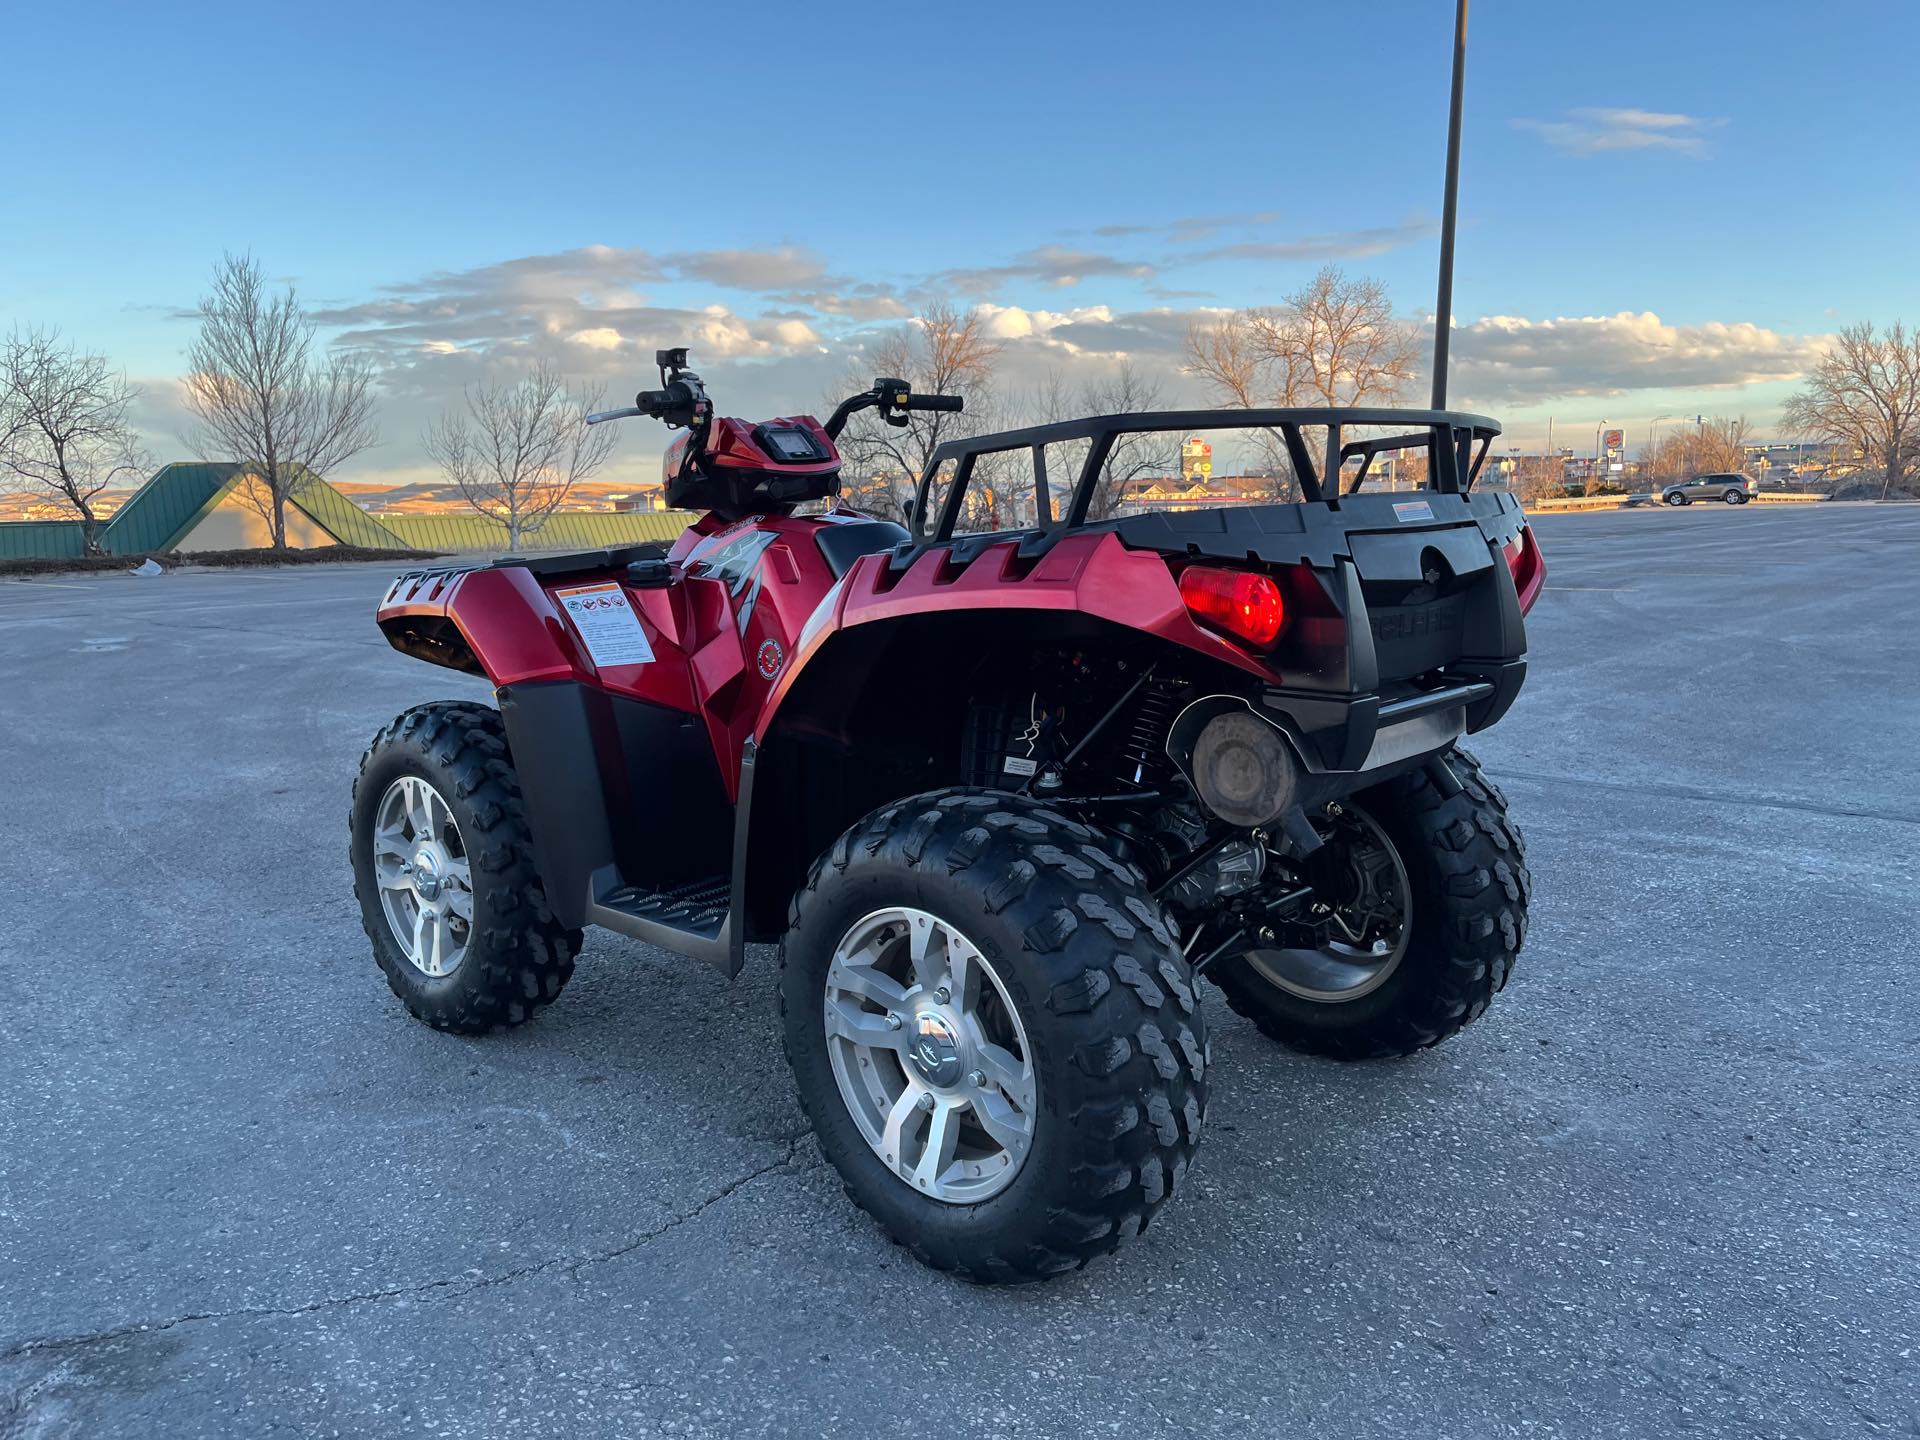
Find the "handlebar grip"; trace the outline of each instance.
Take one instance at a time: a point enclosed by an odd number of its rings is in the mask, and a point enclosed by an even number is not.
[[[955,396],[913,393],[908,396],[905,408],[911,410],[958,412],[964,410],[964,399],[960,396]]]

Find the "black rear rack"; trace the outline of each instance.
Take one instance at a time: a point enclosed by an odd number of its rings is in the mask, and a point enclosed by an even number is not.
[[[1301,407],[1269,409],[1212,409],[1144,412],[1090,417],[946,441],[935,450],[919,482],[912,525],[915,543],[938,543],[950,539],[978,458],[1029,449],[1033,459],[1036,519],[1041,530],[1082,526],[1116,438],[1126,435],[1170,431],[1265,429],[1279,435],[1306,500],[1339,506],[1339,474],[1347,461],[1358,458],[1363,462],[1346,495],[1362,486],[1378,454],[1417,447],[1426,450],[1432,489],[1445,493],[1463,493],[1476,480],[1500,423],[1488,417],[1456,411],[1360,407]],[[1080,440],[1091,442],[1062,518],[1055,520],[1046,467],[1045,446]],[[928,506],[934,478],[949,461],[956,469],[930,536],[927,532]],[[1342,443],[1346,428],[1379,426],[1402,428],[1406,432]],[[1324,464],[1318,468],[1302,431],[1309,428],[1325,429]]]

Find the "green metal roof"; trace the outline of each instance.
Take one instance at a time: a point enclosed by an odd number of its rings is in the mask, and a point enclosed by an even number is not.
[[[671,541],[678,538],[696,516],[680,511],[626,512],[561,512],[551,515],[539,530],[522,534],[524,550],[585,550],[650,541]],[[505,552],[506,527],[475,513],[431,513],[427,514],[382,514],[379,521],[409,548],[448,552]]]
[[[0,559],[77,559],[84,554],[83,524],[76,520],[31,520],[0,523]]]
[[[410,548],[406,541],[380,519],[370,514],[326,482],[315,477],[293,495],[291,502],[341,543],[365,548],[382,549]]]
[[[179,462],[167,465],[148,480],[111,519],[100,535],[102,546],[111,553],[132,554],[175,549],[219,505],[233,486],[249,472],[246,466],[231,462]],[[403,541],[317,476],[307,482],[288,501],[340,543],[382,549],[408,549]]]

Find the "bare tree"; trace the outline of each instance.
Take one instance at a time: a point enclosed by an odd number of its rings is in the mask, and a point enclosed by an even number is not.
[[[128,416],[141,391],[101,355],[61,342],[57,332],[35,329],[11,334],[0,352],[0,469],[24,487],[46,491],[62,499],[80,517],[86,553],[98,554],[100,528],[92,502],[105,488],[141,474],[149,463]]]
[[[1557,453],[1535,455],[1521,455],[1517,460],[1511,482],[1512,491],[1523,501],[1529,501],[1557,497],[1564,493],[1566,481],[1566,465],[1564,457]]]
[[[199,424],[193,442],[204,458],[235,461],[251,469],[256,482],[236,491],[269,522],[274,549],[286,548],[285,505],[303,488],[375,443],[371,364],[365,357],[337,351],[315,356],[316,330],[290,285],[279,294],[270,293],[260,265],[250,257],[227,254],[215,269],[211,293],[200,302],[200,331],[190,350],[185,403]]]
[[[506,528],[509,552],[517,551],[524,536],[538,531],[566,499],[574,486],[603,467],[616,441],[612,426],[588,427],[584,416],[603,405],[602,391],[570,392],[566,379],[543,362],[517,381],[479,385],[464,392],[464,414],[446,413],[424,436],[424,446],[474,510]]]
[[[1327,266],[1279,305],[1241,310],[1191,326],[1186,342],[1188,372],[1202,377],[1227,404],[1245,408],[1389,404],[1401,398],[1417,377],[1420,362],[1419,335],[1413,327],[1396,318],[1383,284],[1373,279],[1348,277],[1339,267]],[[1278,435],[1267,435],[1267,451],[1276,497],[1291,499],[1294,483],[1290,464]]]
[[[1113,441],[1089,502],[1088,519],[1107,519],[1120,511],[1131,483],[1148,477],[1169,475],[1177,466],[1180,437],[1169,432],[1146,432],[1119,436]],[[1128,358],[1107,375],[1091,379],[1079,388],[1075,401],[1062,413],[1045,415],[1046,420],[1145,412],[1164,408],[1164,390],[1161,381],[1143,372]],[[1057,513],[1065,503],[1067,488],[1076,481],[1087,452],[1087,442],[1075,442],[1064,457],[1071,463],[1057,467],[1049,457],[1049,478]],[[1048,394],[1057,408],[1062,389],[1057,372],[1050,372]]]
[[[1000,346],[986,334],[984,315],[976,308],[961,312],[944,301],[930,304],[923,315],[886,338],[867,357],[871,371],[849,372],[843,381],[844,393],[831,398],[831,405],[879,377],[905,379],[915,392],[964,395],[968,405],[963,413],[910,411],[906,426],[890,426],[870,411],[853,417],[837,441],[849,479],[844,488],[853,504],[889,518],[904,518],[906,503],[939,443],[956,436],[982,432],[993,409],[990,396]]]
[[[1896,487],[1905,488],[1920,440],[1920,329],[1910,335],[1898,320],[1881,335],[1870,322],[1846,327],[1783,409],[1783,427],[1803,437],[1852,446],[1884,467],[1882,499],[1888,498]]]
[[[1651,458],[1652,479],[1656,482],[1691,478],[1699,474],[1736,473],[1744,470],[1751,428],[1745,418],[1701,420],[1692,430],[1681,427],[1664,436]]]

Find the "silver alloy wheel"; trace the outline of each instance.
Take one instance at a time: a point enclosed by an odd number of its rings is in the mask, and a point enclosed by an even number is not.
[[[388,786],[376,810],[372,839],[374,871],[383,910],[395,940],[411,964],[423,974],[436,978],[451,973],[462,961],[474,921],[471,871],[462,837],[447,802],[431,784],[418,776],[402,776]]]
[[[931,913],[907,907],[892,907],[866,914],[845,933],[832,958],[825,984],[824,1028],[830,1062],[843,1100],[862,1135],[881,1161],[908,1186],[932,1198],[955,1204],[978,1203],[1000,1192],[1016,1177],[1031,1147],[1037,1111],[1037,1089],[1031,1050],[1017,1011],[993,966],[959,930]]]
[[[1370,815],[1348,803],[1339,814],[1327,848],[1341,884],[1341,897],[1326,917],[1334,939],[1318,949],[1267,949],[1248,952],[1247,962],[1266,979],[1293,996],[1320,1003],[1345,1003],[1374,992],[1394,973],[1405,954],[1412,923],[1412,898],[1406,868],[1391,840]]]

